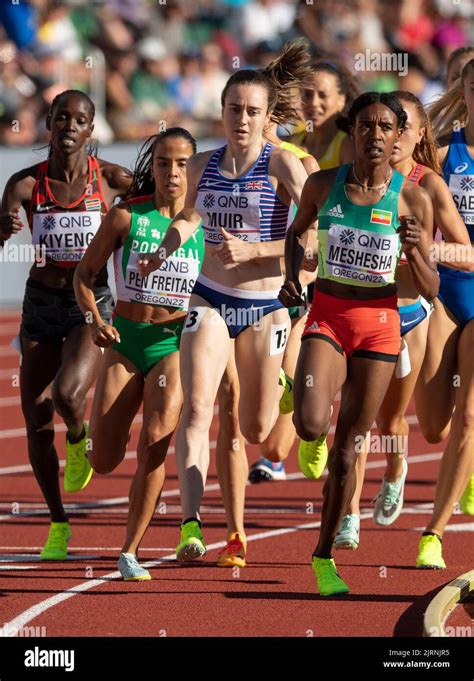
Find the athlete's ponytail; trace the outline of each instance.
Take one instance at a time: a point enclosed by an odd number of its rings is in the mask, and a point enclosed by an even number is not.
[[[156,144],[161,141],[168,138],[182,138],[188,142],[196,154],[197,149],[196,141],[189,131],[180,127],[173,127],[154,135],[150,136],[143,144],[139,151],[133,174],[132,182],[123,200],[126,201],[141,196],[153,194],[155,190],[155,181],[152,175],[153,156]]]
[[[474,67],[474,58],[467,62],[462,71],[461,77],[456,80],[448,91],[438,100],[428,108],[428,113],[433,126],[434,134],[438,140],[452,133],[455,122],[459,129],[466,126],[468,119],[468,114],[466,105],[463,94],[464,82],[470,69]]]
[[[420,142],[416,144],[413,154],[413,158],[416,162],[424,165],[430,168],[437,173],[441,175],[442,171],[438,158],[437,151],[437,146],[431,123],[425,110],[419,98],[408,91],[400,90],[392,92],[401,102],[408,102],[414,105],[420,120],[420,127],[425,128],[425,132]]]
[[[311,65],[311,55],[306,41],[303,38],[285,43],[281,55],[267,66],[262,72],[266,76],[272,81],[277,94],[277,101],[272,111],[271,120],[282,126],[289,123],[298,123],[301,119],[295,107],[295,96],[302,87],[309,87],[308,82],[312,72]]]

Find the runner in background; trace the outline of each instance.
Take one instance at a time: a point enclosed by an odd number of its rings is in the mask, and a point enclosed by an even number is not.
[[[461,511],[474,516],[474,429],[472,416],[474,403],[474,365],[472,358],[474,331],[474,272],[471,261],[471,272],[457,271],[443,264],[438,266],[440,277],[440,291],[430,323],[427,350],[415,393],[418,419],[425,438],[433,444],[449,437],[442,459],[436,489],[433,514],[421,539],[416,565],[421,568],[444,568],[446,565],[442,555],[442,539],[445,528],[452,514],[454,505],[460,500]],[[463,67],[461,78],[456,80],[444,96],[429,108],[429,113],[440,146],[438,157],[443,169],[444,177],[469,234],[470,240],[474,243],[474,58]]]
[[[30,271],[26,286],[20,332],[21,353],[20,384],[22,410],[26,424],[29,460],[51,515],[49,535],[41,554],[42,560],[64,560],[67,556],[67,545],[71,535],[69,522],[61,498],[59,483],[59,460],[54,444],[54,413],[60,415],[66,426],[66,465],[64,477],[64,491],[73,492],[84,489],[93,474],[87,458],[87,425],[84,421],[87,394],[95,379],[102,352],[92,341],[88,327],[74,296],[73,277],[75,269],[115,198],[126,193],[131,181],[130,173],[121,167],[98,158],[87,150],[94,128],[94,104],[85,93],[67,89],[53,100],[45,124],[51,136],[48,160],[15,173],[8,181],[3,195],[0,219],[1,243],[23,227],[18,213],[21,207],[25,209],[34,244],[41,255]],[[107,280],[107,271],[104,266],[95,279],[93,293],[103,319],[110,322],[114,301]]]

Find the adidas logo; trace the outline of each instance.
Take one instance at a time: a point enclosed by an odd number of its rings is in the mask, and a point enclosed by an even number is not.
[[[328,215],[339,218],[344,218],[344,215],[340,204],[337,205],[328,210]]]
[[[315,331],[320,329],[320,328],[317,322],[315,321],[308,327],[307,331]]]

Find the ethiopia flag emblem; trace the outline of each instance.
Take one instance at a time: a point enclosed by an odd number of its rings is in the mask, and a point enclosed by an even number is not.
[[[392,211],[386,211],[382,210],[372,209],[370,222],[373,223],[387,225],[391,225],[392,217]]]

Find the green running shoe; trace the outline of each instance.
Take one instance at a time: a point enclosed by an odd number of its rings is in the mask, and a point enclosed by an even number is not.
[[[67,559],[67,549],[71,534],[69,522],[51,522],[47,541],[42,550],[40,556],[41,560],[54,560],[61,561]]]
[[[70,443],[66,436],[66,462],[64,474],[64,490],[67,492],[76,492],[85,488],[88,484],[93,474],[93,470],[87,458],[87,447],[88,427],[87,423],[84,423],[84,436],[78,443]]]
[[[308,478],[313,479],[318,479],[323,473],[327,463],[329,452],[327,442],[327,433],[314,441],[307,441],[301,440],[298,449],[298,461],[301,472]]]
[[[349,593],[349,588],[339,576],[333,559],[326,559],[313,556],[312,563],[312,568],[315,575],[319,592],[321,596],[326,596]]]
[[[294,381],[291,377],[287,375],[283,369],[280,369],[280,374],[279,383],[284,387],[284,391],[282,396],[279,402],[279,411],[282,415],[291,413],[294,409],[293,398],[293,387]]]
[[[440,538],[435,535],[425,535],[421,537],[419,544],[418,555],[416,562],[416,567],[423,569],[445,569],[446,565],[442,555],[442,544]]]
[[[206,548],[199,524],[197,520],[192,520],[181,525],[181,540],[176,549],[176,559],[180,562],[191,562],[204,557],[206,553]]]
[[[460,505],[461,512],[467,515],[474,515],[474,473],[470,479],[462,495],[459,503]]]

